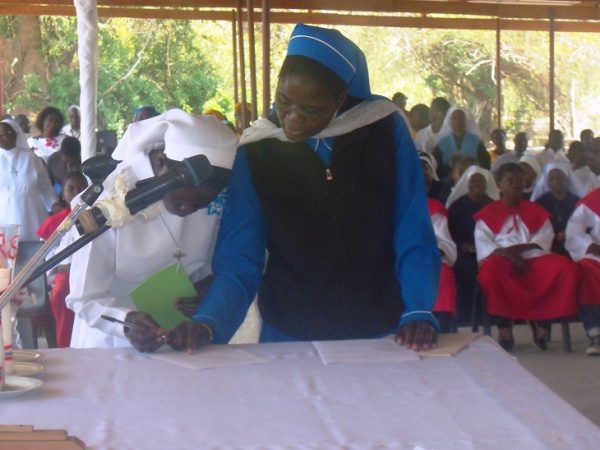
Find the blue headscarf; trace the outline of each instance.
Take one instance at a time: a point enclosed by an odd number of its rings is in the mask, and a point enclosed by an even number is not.
[[[361,99],[372,99],[370,88],[368,70],[366,59],[364,54],[359,47],[336,30],[323,28],[301,24],[297,24],[293,31],[289,41],[287,55],[298,55],[312,59],[322,64],[334,72],[347,83],[349,95]]]

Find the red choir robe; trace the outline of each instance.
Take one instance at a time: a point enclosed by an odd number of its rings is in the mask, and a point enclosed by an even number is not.
[[[49,300],[52,312],[56,322],[56,334],[57,346],[60,348],[69,347],[70,343],[74,319],[74,315],[73,311],[67,308],[65,300],[70,291],[69,282],[69,271],[56,273]],[[42,240],[47,240],[67,216],[70,212],[70,208],[65,208],[46,219],[39,228],[36,233]]]
[[[450,235],[448,227],[448,212],[442,203],[429,197],[428,202],[429,211],[437,241],[438,247],[443,253],[440,279],[438,297],[432,312],[447,312],[456,315],[456,285],[455,276],[452,269],[457,257],[457,251],[456,246]]]
[[[550,215],[543,207],[523,199],[516,208],[510,208],[503,200],[490,203],[473,216],[476,221],[475,240],[480,270],[478,279],[487,303],[488,314],[496,316],[529,320],[549,320],[574,315],[577,309],[576,300],[576,290],[580,277],[577,265],[565,257],[550,252],[554,234],[550,220]],[[521,255],[526,259],[527,269],[524,274],[517,273],[512,263],[505,257],[492,255],[494,250],[519,244],[536,244],[541,248],[527,251]]]

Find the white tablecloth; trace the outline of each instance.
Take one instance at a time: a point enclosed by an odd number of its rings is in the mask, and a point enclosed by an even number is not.
[[[481,338],[454,358],[431,358],[400,363],[356,363],[323,365],[312,343],[261,344],[239,347],[270,361],[254,364],[193,371],[128,349],[49,350],[41,362],[46,365],[41,388],[20,397],[0,399],[0,424],[33,424],[37,428],[62,428],[85,441],[90,448],[107,449],[361,449],[540,449],[597,449],[600,442],[600,430],[521,367],[517,361],[502,351],[489,338]]]

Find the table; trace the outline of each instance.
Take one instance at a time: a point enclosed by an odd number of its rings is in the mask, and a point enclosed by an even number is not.
[[[426,358],[413,362],[368,364],[360,363],[324,365],[311,343],[258,344],[239,347],[253,354],[268,358],[268,363],[196,371],[176,366],[129,349],[61,349],[45,351],[43,387],[20,397],[0,400],[0,424],[19,423],[33,424],[37,428],[63,428],[95,449],[350,449],[580,449],[597,449],[600,442],[600,430],[523,368],[487,337],[482,337],[453,358]]]

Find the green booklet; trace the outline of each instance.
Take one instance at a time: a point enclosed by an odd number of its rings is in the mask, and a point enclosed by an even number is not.
[[[181,322],[189,319],[175,307],[174,298],[193,297],[197,294],[193,284],[186,273],[184,269],[177,264],[172,264],[152,275],[129,293],[129,295],[139,311],[144,312],[152,316],[161,327],[167,330],[174,328]]]

